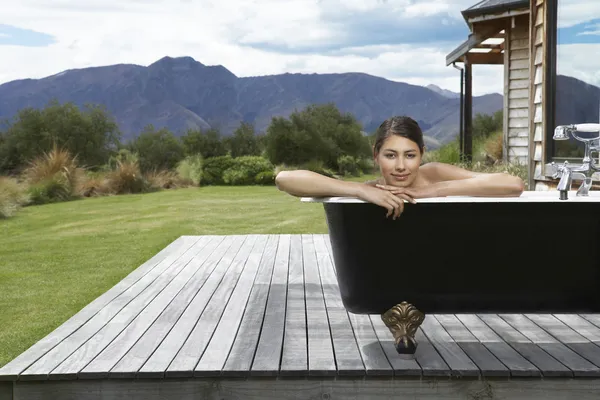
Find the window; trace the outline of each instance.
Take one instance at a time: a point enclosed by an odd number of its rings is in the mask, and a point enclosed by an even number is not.
[[[578,0],[562,0],[552,1],[546,0],[548,11],[548,26],[557,28],[549,30],[546,38],[549,60],[546,71],[547,105],[546,119],[547,125],[546,157],[547,162],[565,160],[580,162],[583,155],[583,143],[571,138],[567,141],[556,141],[552,139],[555,126],[562,125],[600,122],[600,56],[600,1]],[[581,136],[590,135],[597,137],[597,133],[586,134],[577,133]]]

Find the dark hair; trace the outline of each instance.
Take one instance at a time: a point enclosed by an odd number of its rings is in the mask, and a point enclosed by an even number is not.
[[[385,140],[392,135],[399,135],[415,142],[418,146],[422,155],[424,148],[424,142],[422,130],[416,121],[409,117],[405,116],[395,116],[384,121],[379,127],[376,132],[374,149],[377,154],[379,152]]]

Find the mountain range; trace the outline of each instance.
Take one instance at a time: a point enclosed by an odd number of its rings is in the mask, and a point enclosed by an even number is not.
[[[229,135],[244,121],[253,124],[258,132],[265,132],[274,116],[288,117],[291,113],[312,104],[334,103],[341,111],[352,113],[362,125],[363,131],[372,132],[384,120],[393,115],[408,115],[417,120],[427,137],[427,146],[434,148],[455,138],[459,129],[460,95],[433,85],[426,87],[393,81],[362,73],[309,74],[289,73],[268,76],[238,77],[221,65],[207,66],[189,57],[164,57],[148,66],[124,64],[68,70],[42,79],[21,79],[0,85],[0,118],[9,118],[25,107],[43,108],[52,98],[62,102],[69,101],[81,106],[87,103],[103,104],[115,119],[126,141],[136,137],[146,125],[153,124],[155,128],[166,127],[179,136],[189,129],[217,128],[225,135]],[[490,114],[503,108],[503,96],[498,93],[473,97],[473,115],[480,113]]]

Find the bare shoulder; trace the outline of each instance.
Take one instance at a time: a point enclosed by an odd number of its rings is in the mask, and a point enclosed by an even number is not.
[[[475,177],[482,174],[476,172],[470,171],[460,167],[450,164],[435,162],[430,162],[420,167],[420,170],[425,179],[433,183],[452,180],[467,179]]]

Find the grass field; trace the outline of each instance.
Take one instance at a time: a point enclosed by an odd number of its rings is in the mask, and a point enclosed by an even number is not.
[[[0,242],[0,367],[42,338],[171,242],[182,235],[226,234],[309,233],[327,233],[322,204],[304,203],[271,187],[209,187],[180,189],[140,195],[126,195],[96,198],[24,208],[16,216],[0,222],[2,233]],[[366,176],[359,180],[372,179]]]

